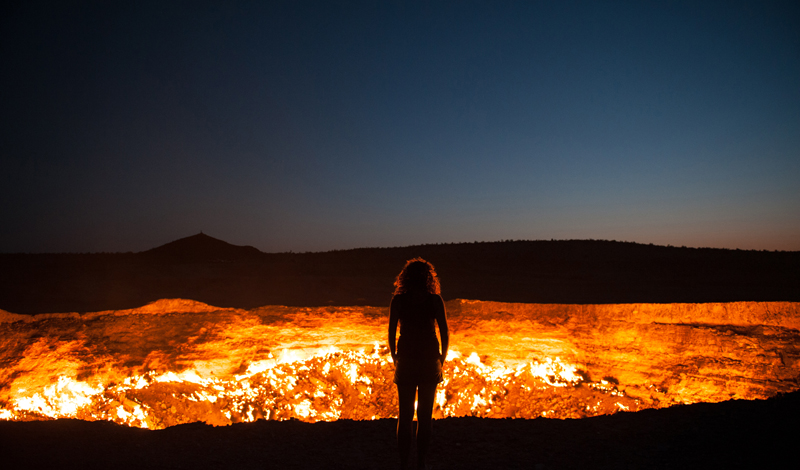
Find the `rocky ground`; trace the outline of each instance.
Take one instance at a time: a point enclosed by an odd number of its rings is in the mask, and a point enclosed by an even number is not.
[[[797,419],[800,414],[800,391],[764,400],[747,401],[737,400],[714,404],[698,404],[573,420],[538,419],[532,420],[453,418],[435,421],[430,463],[436,469],[589,469],[780,468],[796,464],[796,447],[800,434]],[[72,420],[32,422],[0,422],[3,468],[204,469],[375,469],[396,468],[393,420],[320,422],[312,424],[293,421],[265,421],[221,427],[190,423],[158,431],[130,428],[106,422],[87,422]]]

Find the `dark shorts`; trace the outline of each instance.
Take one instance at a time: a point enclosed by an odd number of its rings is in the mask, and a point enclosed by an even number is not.
[[[395,364],[394,383],[401,385],[409,385],[434,384],[442,382],[442,364],[438,356],[434,357],[413,357],[408,357],[398,358]]]

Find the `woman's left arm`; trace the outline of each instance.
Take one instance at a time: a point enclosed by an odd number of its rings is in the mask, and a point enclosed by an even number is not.
[[[436,312],[436,321],[438,325],[441,338],[441,363],[444,364],[449,348],[449,333],[444,302],[441,297],[437,295]]]

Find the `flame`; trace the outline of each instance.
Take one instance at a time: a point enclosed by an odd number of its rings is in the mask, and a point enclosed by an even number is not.
[[[0,374],[0,420],[21,420],[67,418],[110,421],[135,427],[159,429],[196,420],[219,426],[262,419],[284,420],[293,418],[309,422],[348,419],[364,420],[396,417],[397,402],[392,363],[385,341],[386,309],[366,307],[315,309],[268,307],[247,311],[183,303],[186,313],[150,305],[136,311],[51,315],[35,320],[0,321],[4,370]],[[611,376],[594,382],[578,360],[582,354],[558,332],[537,327],[517,317],[501,319],[455,315],[451,319],[452,344],[435,398],[434,417],[474,416],[492,418],[576,418],[689,402],[699,393],[687,387],[667,392],[650,383],[622,385]],[[715,397],[727,399],[732,386],[726,385]]]
[[[200,376],[196,370],[134,375],[117,384],[92,384],[63,375],[41,392],[30,393],[24,389],[18,389],[0,415],[4,419],[78,418],[88,420],[107,420],[126,425],[155,429],[198,420],[218,425],[266,419],[298,419],[311,422],[323,420],[393,418],[397,408],[391,361],[387,348],[377,345],[370,353],[327,348],[325,352],[289,362],[287,354],[277,361],[262,361],[250,365],[245,372],[226,379]],[[464,359],[456,350],[445,365],[444,382],[437,392],[435,404],[435,417],[462,416],[507,417],[510,410],[533,409],[528,401],[535,400],[536,390],[551,387],[577,386],[581,382],[570,371],[574,366],[564,365],[556,358],[542,364],[530,363],[513,368],[484,365],[475,353]],[[533,412],[516,411],[512,417],[534,417]],[[545,378],[541,377],[543,365],[549,365]],[[636,406],[631,399],[628,406]]]

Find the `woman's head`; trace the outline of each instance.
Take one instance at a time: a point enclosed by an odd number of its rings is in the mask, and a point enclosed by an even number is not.
[[[395,288],[394,295],[410,292],[422,291],[434,294],[440,294],[440,287],[439,280],[433,265],[429,262],[421,258],[414,258],[407,261],[404,267],[398,275],[394,284]]]

